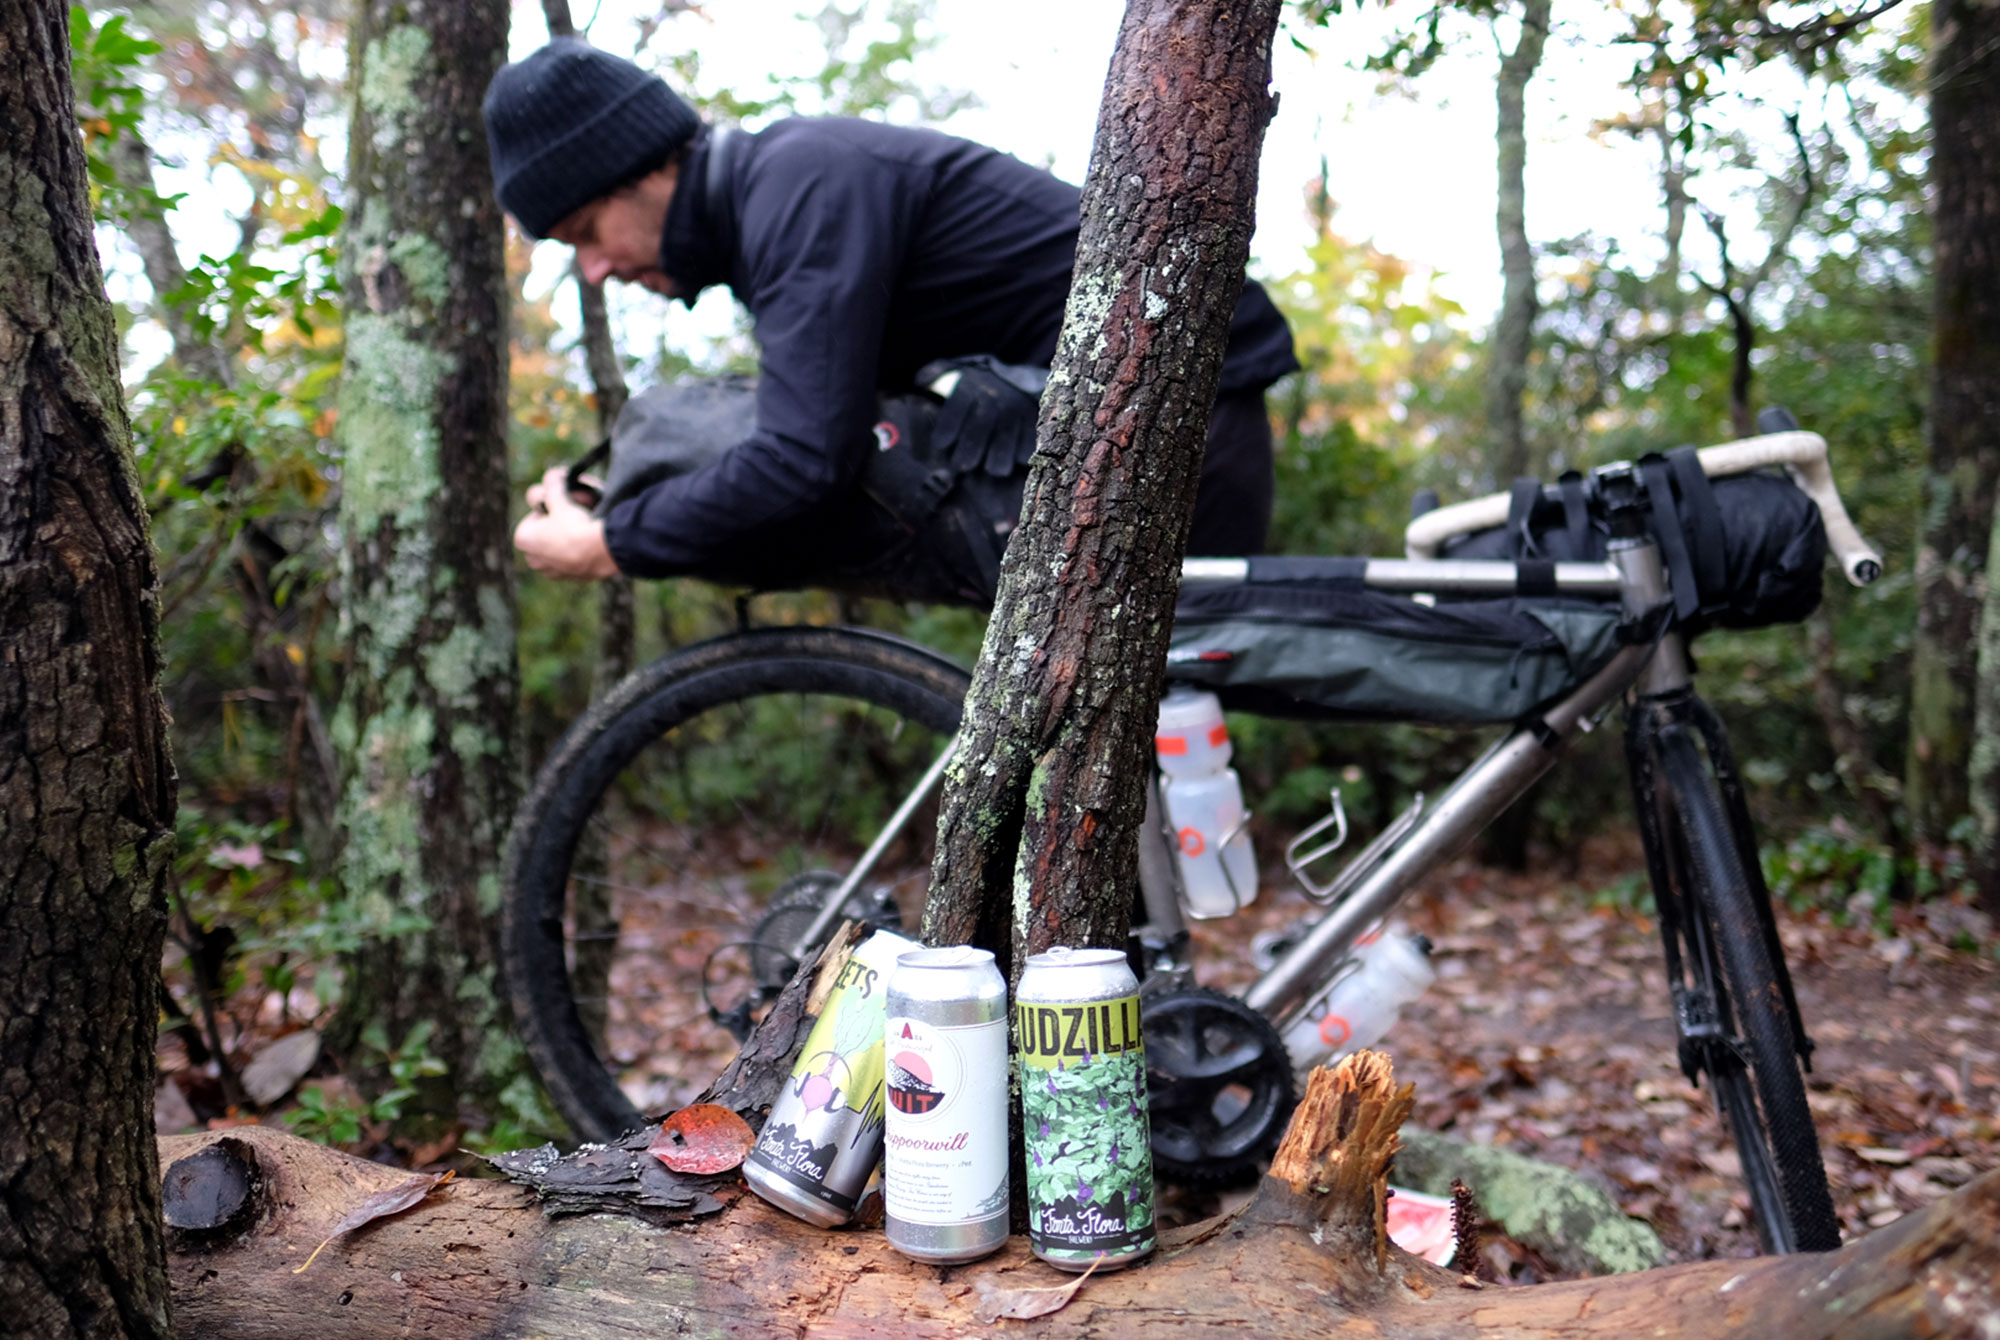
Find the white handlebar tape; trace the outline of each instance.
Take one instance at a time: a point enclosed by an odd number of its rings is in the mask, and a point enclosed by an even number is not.
[[[1721,477],[1781,464],[1818,507],[1833,551],[1850,583],[1859,587],[1873,581],[1882,573],[1882,558],[1860,535],[1844,508],[1828,466],[1826,442],[1817,433],[1790,431],[1753,437],[1702,449],[1696,454],[1706,476]],[[1429,512],[1412,520],[1405,531],[1406,555],[1413,559],[1434,559],[1444,541],[1459,535],[1502,525],[1508,520],[1510,496],[1495,494]]]

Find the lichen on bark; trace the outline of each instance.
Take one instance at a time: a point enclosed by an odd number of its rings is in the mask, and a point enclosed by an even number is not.
[[[478,106],[503,56],[508,9],[496,0],[366,0],[357,10],[344,288],[350,305],[341,399],[344,680],[333,732],[342,756],[343,888],[369,941],[346,961],[346,996],[333,1040],[357,1060],[362,1024],[379,1019],[394,1042],[425,1020],[450,1076],[425,1098],[449,1115],[461,1094],[492,1101],[519,1077],[519,1052],[490,1043],[509,1030],[492,968],[500,847],[519,789],[515,728],[517,682],[505,438],[505,298],[500,209],[493,201]]]

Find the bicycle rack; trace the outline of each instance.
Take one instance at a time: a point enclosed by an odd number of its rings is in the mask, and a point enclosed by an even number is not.
[[[1301,832],[1285,849],[1286,866],[1310,900],[1323,905],[1336,902],[1360,882],[1416,824],[1425,810],[1425,796],[1418,792],[1411,805],[1350,861],[1331,882],[1321,886],[1307,871],[1311,865],[1338,850],[1345,842],[1349,829],[1338,787],[1331,789],[1332,813]],[[1330,828],[1336,830],[1332,838],[1309,850],[1304,850]]]

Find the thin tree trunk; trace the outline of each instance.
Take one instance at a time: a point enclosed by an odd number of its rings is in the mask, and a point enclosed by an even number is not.
[[[363,1024],[381,1021],[393,1046],[421,1022],[435,1026],[430,1045],[451,1072],[427,1100],[450,1115],[455,1093],[491,1097],[521,1066],[496,984],[492,938],[502,840],[519,791],[516,733],[517,676],[505,437],[506,324],[501,212],[493,197],[479,102],[504,53],[509,10],[502,0],[361,0],[352,31],[349,226],[343,246],[348,311],[341,401],[344,685],[333,733],[343,756],[343,882],[368,939],[350,959],[337,1043],[352,1056]]]
[[[94,244],[84,156],[73,108],[67,5],[42,0],[10,6],[0,49],[0,180],[8,183],[0,220],[0,1310],[7,1333],[38,1337],[165,1337],[170,1329],[157,1152],[149,1136],[158,975],[172,865],[176,795],[159,680],[157,579],[117,366],[118,342]]]
[[[1026,956],[1057,943],[1123,946],[1133,900],[1139,826],[1166,645],[1192,511],[1205,430],[1251,235],[1259,148],[1272,109],[1268,68],[1279,0],[1129,0],[1113,57],[1086,186],[1075,276],[1039,425],[1040,447],[1027,485],[1023,524],[1012,537],[944,797],[924,936],[932,943],[975,942],[994,949],[1016,975]]]
[[[1665,251],[1661,269],[1670,336],[1680,334],[1685,315],[1686,301],[1681,286],[1683,267],[1682,255],[1689,201],[1685,160],[1672,128],[1672,94],[1666,94],[1660,123],[1655,130],[1661,153],[1661,183],[1667,218],[1663,239]]]
[[[1935,50],[1932,67],[1934,225],[1936,244],[1933,377],[1930,410],[1932,487],[1951,489],[1981,487],[1977,500],[1988,516],[2000,521],[1994,495],[2000,480],[2000,295],[2000,4],[1992,0],[1940,0],[1933,12]],[[1988,575],[1983,582],[1984,607],[1977,624],[1975,710],[1969,753],[1968,792],[1976,822],[1974,864],[1985,899],[2000,911],[2000,592]],[[1965,602],[1947,570],[1925,584],[1919,633],[1921,647],[1963,615]],[[1982,552],[1967,564],[1983,573],[1995,547],[1989,534]],[[1942,540],[1926,537],[1926,555],[1943,555]],[[1921,718],[1913,709],[1913,730],[1927,722],[1934,712],[1928,703]],[[1921,770],[1928,780],[1936,767],[1929,762]],[[1925,681],[1935,688],[1933,667]]]
[[[1525,90],[1541,60],[1550,21],[1551,0],[1523,0],[1519,38],[1513,50],[1503,57],[1497,85],[1497,144],[1498,180],[1496,226],[1502,259],[1503,301],[1490,341],[1491,357],[1488,390],[1488,422],[1493,441],[1492,464],[1497,481],[1504,487],[1509,480],[1532,473],[1523,409],[1533,325],[1538,309],[1532,247],[1527,236],[1525,220]]]
[[[604,834],[594,828],[585,835],[573,865],[572,906],[576,937],[572,970],[573,988],[586,1029],[601,1047],[608,1016],[609,978],[615,948],[617,928],[610,884],[603,878],[607,865]],[[586,365],[594,387],[600,433],[607,437],[630,396],[610,329],[603,286],[587,282],[579,268],[571,267],[577,288]],[[636,633],[633,580],[621,574],[598,583],[598,634],[590,697],[596,702],[632,670]],[[576,34],[568,0],[543,0],[543,11],[551,37]]]
[[[1823,605],[1807,621],[1815,705],[1835,754],[1836,770],[1852,797],[1866,813],[1872,834],[1883,844],[1893,845],[1898,841],[1897,804],[1900,788],[1893,777],[1883,772],[1871,756],[1864,733],[1857,727],[1844,702],[1836,664],[1832,620]]]

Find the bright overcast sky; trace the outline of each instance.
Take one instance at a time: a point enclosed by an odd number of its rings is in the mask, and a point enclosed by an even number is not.
[[[1353,9],[1330,28],[1297,34],[1319,50],[1310,57],[1281,35],[1273,56],[1280,109],[1266,136],[1255,254],[1263,274],[1299,269],[1310,234],[1302,191],[1326,155],[1338,231],[1442,272],[1439,286],[1482,326],[1498,303],[1500,287],[1494,225],[1493,79],[1499,57],[1491,35],[1474,36],[1424,78],[1414,97],[1376,92],[1376,79],[1351,68],[1396,20],[1415,16],[1413,4]],[[1123,0],[935,0],[938,45],[917,64],[920,83],[971,91],[983,105],[955,116],[943,128],[994,145],[1080,183],[1086,170],[1102,88]],[[1622,105],[1616,83],[1630,56],[1605,44],[1587,47],[1574,29],[1560,29],[1529,96],[1529,232],[1537,240],[1593,231],[1635,244],[1658,227],[1657,189],[1644,156],[1622,140],[1599,144],[1589,134],[1591,120]],[[813,0],[710,0],[701,19],[683,19],[654,42],[699,40],[704,82],[754,94],[772,68],[809,74],[822,64],[817,29],[797,15],[817,7]],[[516,0],[513,54],[523,56],[546,38],[538,0]],[[620,0],[607,0],[590,36],[608,50],[630,49]],[[580,22],[591,10],[572,0]]]
[[[1484,327],[1499,302],[1498,248],[1494,237],[1494,79],[1499,51],[1490,31],[1472,31],[1408,94],[1379,92],[1376,79],[1353,68],[1396,22],[1416,17],[1414,0],[1354,6],[1328,28],[1297,33],[1317,54],[1302,51],[1282,32],[1273,55],[1280,105],[1265,142],[1254,267],[1268,277],[1302,268],[1310,236],[1302,190],[1326,157],[1339,232],[1439,272],[1438,288],[1463,306],[1469,326]],[[917,62],[918,83],[974,93],[981,105],[956,115],[944,129],[987,142],[1080,184],[1085,175],[1100,95],[1124,0],[933,0],[938,45]],[[1593,138],[1592,120],[1629,105],[1618,85],[1630,53],[1609,43],[1618,15],[1592,6],[1559,23],[1528,97],[1528,232],[1537,244],[1586,232],[1617,238],[1627,255],[1657,255],[1661,213],[1652,164],[1644,151],[1621,137]],[[808,77],[823,65],[819,31],[807,17],[821,0],[707,0],[699,15],[682,16],[654,39],[656,56],[676,42],[698,43],[704,84],[753,97],[768,93],[771,71]],[[611,304],[628,350],[663,344],[692,352],[733,329],[733,308],[722,289],[710,292],[693,314],[614,284]],[[232,171],[194,161],[160,173],[161,190],[188,193],[173,221],[185,258],[227,247],[244,190]],[[633,49],[632,15],[658,12],[654,0],[571,0],[597,45],[623,53]],[[1748,192],[1714,175],[1695,182],[1704,202],[1722,207],[1746,237],[1755,225]],[[514,0],[513,57],[523,57],[547,38],[539,0]],[[537,251],[535,292],[558,285],[567,251],[547,242]],[[137,258],[107,238],[114,290],[122,297],[136,284]],[[132,335],[132,376],[165,351],[164,334],[139,328]],[[1752,134],[1770,139],[1793,85],[1761,111],[1740,112]],[[574,326],[574,296],[558,293],[557,315]],[[1689,236],[1689,257],[1702,265],[1706,237]],[[329,125],[330,147],[344,128]]]

